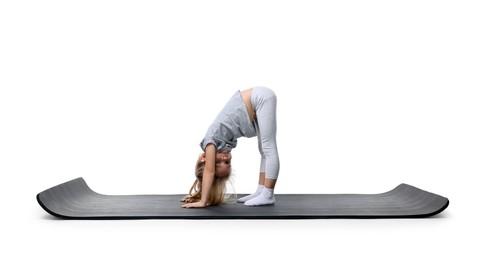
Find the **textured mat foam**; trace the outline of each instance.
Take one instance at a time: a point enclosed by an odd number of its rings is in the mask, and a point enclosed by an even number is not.
[[[276,204],[271,206],[247,207],[240,203],[225,203],[217,206],[195,209],[187,209],[179,207],[184,203],[178,202],[185,194],[157,195],[105,195],[97,193],[91,190],[83,178],[78,178],[53,187],[37,194],[37,200],[42,208],[56,217],[72,219],[228,219],[307,219],[330,218],[413,218],[433,216],[445,210],[449,204],[449,199],[417,188],[407,184],[401,184],[389,191],[377,194],[276,194]]]

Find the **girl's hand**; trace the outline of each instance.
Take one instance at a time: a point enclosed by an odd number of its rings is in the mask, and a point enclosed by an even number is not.
[[[190,200],[191,196],[189,195],[188,195],[184,197],[179,201],[182,202],[187,202],[185,203],[190,202]]]
[[[199,201],[197,202],[196,202],[185,204],[180,207],[184,208],[201,208],[206,207],[206,203]]]

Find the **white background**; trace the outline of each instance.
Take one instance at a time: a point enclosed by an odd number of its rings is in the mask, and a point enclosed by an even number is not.
[[[203,259],[277,259],[282,258],[347,259],[484,258],[484,194],[481,176],[485,174],[486,88],[486,9],[482,1],[96,1],[1,1],[0,6],[0,86],[1,259],[113,259],[161,259],[169,257]],[[200,149],[198,145],[207,128],[226,101],[236,90],[265,85],[274,89],[278,96],[278,142],[282,164],[276,193],[379,193],[405,183],[448,197],[451,203],[448,209],[437,217],[425,219],[363,220],[267,220],[193,221],[187,220],[75,221],[56,220],[41,209],[34,198],[38,192],[77,177],[84,177],[92,189],[105,194],[177,194],[187,192],[192,181],[194,164]],[[256,141],[242,138],[233,152],[234,182],[237,193],[252,192],[256,187],[259,161]]]

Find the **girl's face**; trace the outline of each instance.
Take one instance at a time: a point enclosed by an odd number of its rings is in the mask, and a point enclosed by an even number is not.
[[[215,168],[215,177],[218,178],[225,178],[229,176],[231,172],[231,162],[232,156],[230,152],[226,151],[219,151],[216,153]],[[199,160],[202,162],[204,162],[206,158],[204,153],[200,155]]]
[[[231,162],[232,156],[230,152],[226,151],[216,152],[216,160],[215,177],[220,178],[225,178],[229,176],[231,172]]]

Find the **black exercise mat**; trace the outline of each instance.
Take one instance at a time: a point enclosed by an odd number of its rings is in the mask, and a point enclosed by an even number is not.
[[[216,206],[194,209],[180,208],[183,203],[179,201],[185,194],[171,195],[102,195],[91,190],[86,183],[83,178],[77,178],[41,192],[37,196],[37,200],[42,208],[56,217],[72,219],[308,219],[331,218],[409,218],[428,217],[439,213],[446,209],[449,203],[447,198],[428,192],[406,184],[401,184],[388,192],[377,194],[276,194],[276,205],[253,207],[248,207],[240,203],[226,203]]]

